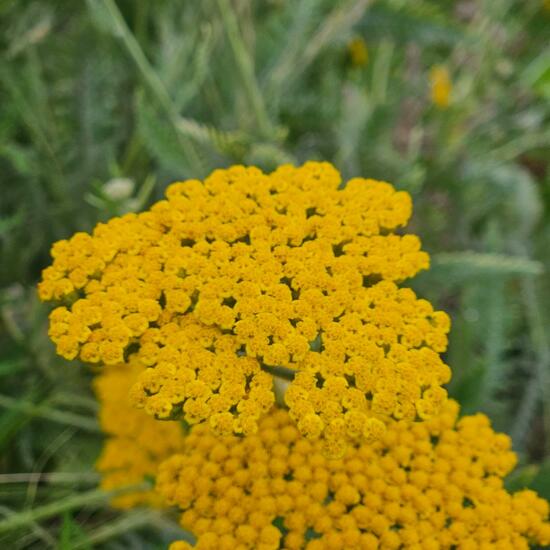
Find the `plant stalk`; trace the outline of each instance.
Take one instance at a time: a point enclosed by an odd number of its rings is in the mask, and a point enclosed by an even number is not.
[[[125,493],[146,490],[152,486],[148,483],[142,483],[111,491],[105,491],[101,489],[97,489],[65,498],[36,508],[13,514],[0,522],[0,534],[23,527],[38,521],[61,514],[63,512],[77,508],[102,504],[114,497]]]

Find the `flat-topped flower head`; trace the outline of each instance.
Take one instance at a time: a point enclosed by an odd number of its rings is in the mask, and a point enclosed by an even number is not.
[[[108,366],[94,380],[94,390],[99,402],[99,418],[101,427],[106,436],[101,454],[96,463],[96,468],[102,475],[100,486],[106,491],[140,483],[154,477],[161,462],[184,448],[185,433],[179,422],[159,422],[132,406],[129,400],[129,390],[143,368],[140,364],[131,364]],[[159,494],[152,489],[118,495],[110,503],[116,508],[130,508],[138,505],[161,506],[164,502]]]
[[[97,226],[91,235],[81,233],[52,247],[53,265],[45,269],[39,291],[41,298],[62,303],[50,316],[50,335],[61,355],[91,363],[116,364],[133,357],[147,368],[131,393],[135,404],[160,419],[182,416],[190,423],[207,421],[217,433],[255,433],[258,419],[274,404],[271,375],[283,373],[292,380],[285,399],[302,434],[324,440],[327,454],[341,455],[347,443],[379,438],[388,422],[401,419],[422,420],[435,413],[447,397],[441,386],[449,380],[450,372],[438,355],[446,349],[449,317],[398,284],[430,265],[417,236],[400,234],[411,214],[411,197],[384,182],[356,177],[344,184],[338,172],[328,163],[309,162],[301,167],[282,166],[270,174],[241,166],[215,171],[203,181],[193,180],[172,184],[165,198],[140,215],[130,214]]]
[[[159,469],[157,489],[169,503],[177,505],[182,510],[181,525],[196,536],[198,550],[277,549],[341,550],[353,548],[372,549],[377,548],[423,550],[460,548],[485,550],[494,549],[524,550],[531,544],[550,544],[549,504],[529,489],[509,494],[503,486],[503,478],[516,465],[516,455],[510,450],[510,437],[493,431],[486,416],[480,414],[457,419],[458,404],[448,400],[438,415],[423,423],[397,422],[392,424],[377,442],[349,448],[342,459],[330,460],[322,453],[322,442],[302,439],[287,411],[275,409],[261,420],[257,434],[249,437],[215,436],[203,425],[193,426],[183,453],[169,458]],[[186,550],[192,548],[187,542],[176,542],[170,550]]]

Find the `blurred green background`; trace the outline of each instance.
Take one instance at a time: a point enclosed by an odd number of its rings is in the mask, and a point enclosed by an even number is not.
[[[412,194],[416,209],[409,229],[419,235],[432,258],[432,269],[413,280],[414,289],[453,316],[451,343],[446,359],[455,374],[448,390],[461,402],[463,413],[487,412],[497,429],[512,435],[521,464],[508,481],[510,488],[531,486],[550,499],[550,299],[548,274],[550,259],[550,2],[534,0],[376,0],[278,0],[130,1],[0,0],[0,541],[10,548],[161,548],[178,533],[172,518],[150,511],[114,512],[97,490],[93,464],[101,446],[88,370],[56,357],[46,335],[47,307],[38,304],[34,288],[53,242],[119,214],[148,207],[172,180],[205,176],[214,168],[238,163],[254,164],[268,170],[281,163],[319,159],[332,161],[346,177],[358,175],[387,180]],[[449,102],[432,102],[433,67],[449,76]]]

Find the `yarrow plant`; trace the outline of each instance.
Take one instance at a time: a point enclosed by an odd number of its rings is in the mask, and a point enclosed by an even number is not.
[[[82,232],[52,247],[53,265],[45,270],[38,290],[42,299],[63,302],[50,315],[50,335],[62,357],[93,363],[116,364],[132,358],[147,367],[131,391],[134,404],[159,419],[183,417],[190,424],[206,421],[217,434],[255,434],[259,419],[274,405],[273,375],[281,375],[292,379],[284,398],[303,436],[323,440],[327,455],[340,456],[348,443],[379,439],[389,421],[429,419],[445,401],[447,392],[440,387],[450,379],[450,371],[438,355],[446,349],[449,317],[398,284],[430,264],[417,236],[398,234],[411,215],[411,197],[384,182],[355,178],[343,185],[340,175],[330,164],[310,162],[299,168],[284,165],[268,175],[255,168],[236,167],[216,171],[203,182],[195,180],[172,184],[163,199],[142,215],[129,214],[97,226],[91,236]]]
[[[510,447],[510,437],[493,432],[486,415],[478,414],[457,420],[458,403],[448,400],[439,415],[423,423],[397,422],[391,425],[379,441],[349,449],[344,459],[329,460],[325,457],[318,441],[311,442],[301,437],[286,410],[275,409],[261,420],[258,434],[244,438],[234,436],[222,437],[212,435],[203,425],[195,426],[188,437],[184,453],[172,457],[161,465],[156,487],[169,503],[178,505],[183,511],[181,524],[197,536],[197,548],[203,550],[261,549],[266,550],[306,548],[310,550],[375,549],[396,549],[435,550],[443,548],[459,548],[465,550],[527,550],[530,540],[545,544],[550,543],[550,524],[544,520],[548,515],[549,504],[528,489],[511,495],[504,489],[502,478],[515,466],[516,458]],[[192,548],[187,542],[177,542],[170,550],[186,550]]]
[[[38,293],[43,300],[58,302],[50,317],[49,333],[61,356],[101,366],[93,384],[100,403],[100,422],[108,437],[97,465],[107,489],[156,477],[156,489],[117,496],[114,506],[175,505],[181,510],[181,525],[194,535],[198,549],[425,549],[526,549],[532,544],[550,544],[549,504],[528,489],[510,495],[502,482],[517,462],[507,435],[494,433],[484,414],[458,418],[458,405],[441,386],[450,380],[450,370],[439,355],[446,350],[450,319],[401,284],[430,263],[416,236],[401,233],[411,214],[411,198],[385,182],[356,178],[344,183],[331,164],[310,162],[301,167],[282,166],[270,174],[240,166],[215,171],[203,181],[191,180],[170,185],[165,198],[143,213],[126,215],[52,246],[53,265],[44,270]],[[189,549],[189,542],[177,541],[171,550]]]
[[[136,363],[106,367],[93,383],[100,403],[100,423],[108,436],[96,468],[103,474],[102,487],[112,489],[139,482],[148,477],[158,477],[155,490],[124,494],[113,499],[113,505],[124,509],[138,505],[161,506],[177,505],[182,511],[181,525],[196,537],[196,548],[205,550],[301,548],[316,549],[385,548],[436,549],[442,548],[485,549],[528,549],[529,543],[550,544],[549,504],[528,489],[511,495],[504,489],[503,478],[517,464],[508,436],[492,431],[487,416],[479,414],[458,419],[458,403],[449,399],[438,414],[424,423],[394,422],[378,441],[354,446],[340,459],[326,458],[321,442],[302,438],[287,410],[275,406],[260,422],[257,434],[245,437],[214,435],[205,423],[193,427],[188,435],[177,422],[159,422],[128,404],[128,391],[143,367]],[[187,550],[192,545],[180,540],[171,545],[171,550]]]

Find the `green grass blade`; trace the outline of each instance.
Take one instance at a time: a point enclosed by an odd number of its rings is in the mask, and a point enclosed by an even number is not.
[[[0,406],[5,408],[22,412],[29,416],[34,416],[44,418],[63,424],[72,426],[93,432],[99,432],[101,431],[95,418],[83,416],[75,413],[53,409],[43,404],[38,404],[28,401],[17,399],[4,395],[0,395]]]
[[[104,18],[110,22],[114,35],[120,40],[138,69],[144,81],[164,111],[172,125],[177,130],[176,122],[178,115],[174,108],[172,101],[163,83],[151,65],[140,45],[128,27],[114,0],[87,0],[88,7],[97,13],[98,9],[102,9]],[[180,135],[183,156],[187,158],[190,168],[198,175],[203,173],[202,163],[192,142],[184,135]]]
[[[543,266],[540,262],[517,256],[510,256],[502,254],[490,253],[480,253],[469,251],[463,252],[440,253],[432,255],[432,266],[434,270],[447,270],[452,271],[454,275],[466,278],[470,277],[489,276],[497,276],[540,275],[544,270]]]
[[[71,546],[71,550],[84,550],[138,528],[142,528],[151,524],[155,519],[157,514],[151,510],[137,509],[139,510],[130,511],[110,522],[89,532],[86,539],[75,543]]]
[[[12,514],[8,517],[0,521],[0,534],[24,527],[35,522],[43,520],[63,513],[67,511],[84,507],[89,507],[103,505],[115,496],[131,492],[143,490],[151,488],[149,483],[143,483],[142,484],[130,486],[112,491],[105,491],[100,489],[96,489],[91,491],[70,496],[66,498],[28,510]]]
[[[218,7],[221,15],[222,20],[235,61],[235,63],[240,74],[244,90],[250,104],[256,120],[260,136],[267,140],[273,137],[273,131],[272,127],[255,74],[254,63],[251,53],[247,48],[240,33],[236,16],[228,0],[217,0]]]

